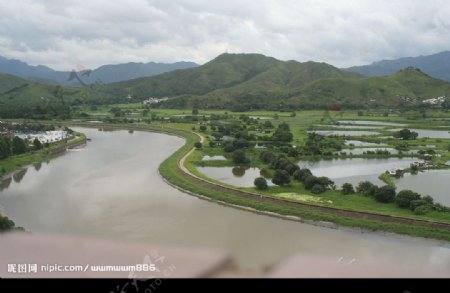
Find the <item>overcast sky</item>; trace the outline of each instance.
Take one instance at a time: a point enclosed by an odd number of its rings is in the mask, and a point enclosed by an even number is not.
[[[260,53],[283,60],[295,59],[301,62],[311,60],[325,62],[341,67],[364,64],[384,59],[431,54],[450,49],[450,1],[446,0],[366,0],[252,0],[96,0],[76,1],[54,0],[41,1],[35,0],[0,0],[0,55],[25,61],[33,65],[42,64],[61,70],[70,70],[81,64],[92,69],[104,64],[114,64],[128,62],[163,62],[192,61],[202,64],[224,52],[235,53]]]

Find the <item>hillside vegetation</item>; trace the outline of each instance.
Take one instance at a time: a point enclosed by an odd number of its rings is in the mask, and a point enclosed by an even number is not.
[[[401,70],[391,76],[379,77],[367,77],[354,73],[343,71],[326,63],[287,61],[282,61],[259,54],[223,54],[207,63],[198,67],[173,71],[155,76],[114,83],[71,89],[37,83],[7,75],[0,75],[0,117],[35,116],[52,117],[63,111],[62,117],[69,116],[70,107],[80,105],[92,105],[133,102],[139,102],[151,97],[170,97],[167,101],[153,105],[153,107],[170,108],[188,108],[195,107],[207,109],[227,109],[242,111],[259,109],[276,110],[311,109],[317,108],[414,107],[421,105],[422,100],[440,96],[450,96],[450,83],[433,78],[419,70],[411,67]]]

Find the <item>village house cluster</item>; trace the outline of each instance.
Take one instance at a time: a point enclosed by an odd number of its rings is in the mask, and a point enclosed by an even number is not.
[[[154,104],[159,103],[165,101],[166,101],[170,98],[166,97],[159,98],[153,97],[149,97],[149,98],[143,101],[142,103],[145,105],[150,104]]]
[[[69,136],[67,132],[68,131],[57,130],[55,131],[48,131],[36,133],[16,133],[15,136],[17,136],[22,139],[30,141],[34,141],[37,138],[42,144],[47,143],[52,143],[64,140],[68,138]]]
[[[439,97],[427,99],[422,101],[423,104],[436,105],[438,105],[444,103],[446,100],[446,96],[439,96]]]

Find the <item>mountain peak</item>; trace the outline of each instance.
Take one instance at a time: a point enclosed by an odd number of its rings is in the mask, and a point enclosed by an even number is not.
[[[409,67],[414,67],[419,69],[430,76],[443,80],[450,81],[450,51],[444,51],[432,55],[415,57],[406,57],[393,60],[384,60],[373,63],[369,65],[351,67],[344,70],[355,72],[368,76],[384,76],[393,74],[402,69]]]

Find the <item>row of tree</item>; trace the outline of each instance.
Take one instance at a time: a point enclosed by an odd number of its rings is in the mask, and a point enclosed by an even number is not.
[[[450,208],[444,206],[438,203],[434,203],[434,199],[430,195],[423,196],[418,193],[411,190],[402,190],[397,193],[395,187],[387,185],[379,187],[372,183],[368,181],[363,181],[358,184],[356,191],[364,195],[369,196],[373,196],[377,201],[386,203],[391,202],[395,202],[399,208],[406,208],[412,210],[416,214],[424,214],[431,210],[444,211],[450,211]]]
[[[28,147],[28,142],[16,136],[15,137],[11,139],[10,137],[4,136],[0,136],[0,159],[4,159],[9,157],[12,155],[19,155],[27,152],[31,149]],[[33,147],[32,149],[40,149],[43,147],[40,141],[37,138],[33,140]]]

